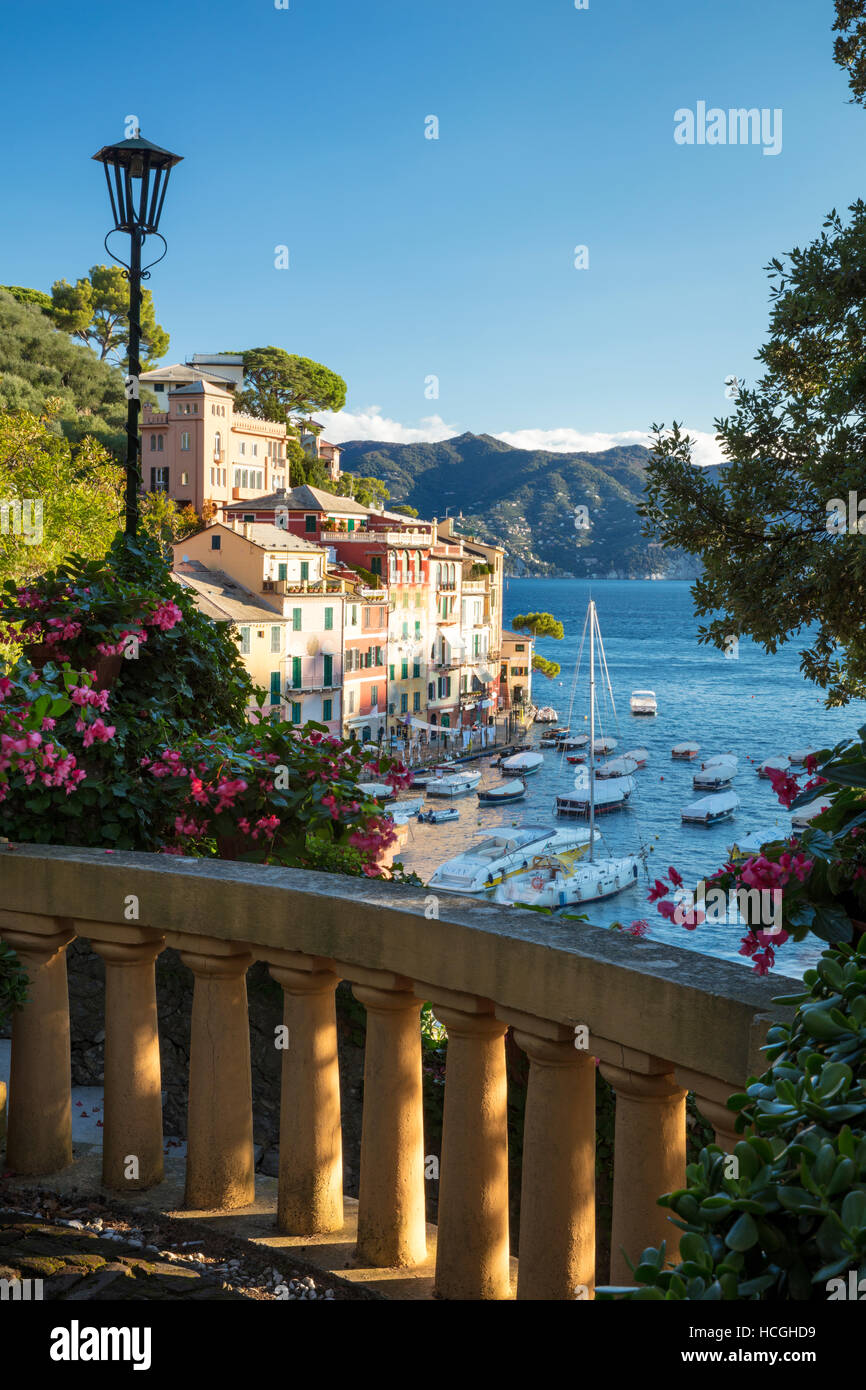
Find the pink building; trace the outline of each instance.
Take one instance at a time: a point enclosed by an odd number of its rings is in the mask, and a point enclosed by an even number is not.
[[[285,424],[250,417],[235,410],[233,392],[198,372],[197,379],[162,382],[167,408],[158,412],[145,405],[141,413],[142,475],[145,491],[165,491],[181,506],[191,504],[200,515],[212,506],[220,509],[232,501],[244,501],[288,485]],[[143,375],[157,377],[158,372]]]

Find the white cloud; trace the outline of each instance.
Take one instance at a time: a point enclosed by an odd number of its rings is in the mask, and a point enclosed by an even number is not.
[[[382,414],[380,406],[372,405],[358,411],[320,412],[316,418],[323,424],[325,437],[336,444],[351,440],[379,441],[393,443],[437,442],[451,438],[463,432],[459,426],[447,424],[439,415],[423,418],[414,426],[405,425]],[[529,428],[512,431],[487,431],[495,437],[517,448],[558,452],[600,452],[617,446],[636,445],[651,446],[651,437],[648,432],[633,430],[614,432],[584,432],[568,427],[551,429]],[[694,430],[689,432],[694,443],[693,458],[697,464],[704,465],[721,462],[722,454],[713,434],[704,431]]]
[[[462,432],[458,426],[449,425],[439,416],[424,417],[417,426],[407,426],[381,414],[381,407],[373,405],[357,411],[319,412],[316,417],[324,427],[324,437],[333,443],[342,443],[348,440],[365,440],[395,443],[435,442],[454,437]]]

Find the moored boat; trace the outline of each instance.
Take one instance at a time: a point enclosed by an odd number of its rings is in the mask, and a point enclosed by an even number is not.
[[[599,814],[623,809],[636,786],[632,776],[605,779],[599,782],[592,781],[587,788],[578,788],[570,792],[562,793],[556,797],[556,815],[579,818],[588,818],[592,812]]]
[[[568,735],[569,731],[567,726],[560,726],[547,729],[541,734],[539,741],[539,746],[545,746],[558,743],[559,739],[565,739]]]
[[[697,742],[687,741],[683,741],[673,746],[671,750],[671,757],[675,760],[691,760],[695,758],[700,750],[700,746]]]
[[[557,724],[559,717],[557,711],[551,706],[540,707],[536,712],[534,722],[548,724]]]
[[[636,748],[628,750],[621,755],[622,758],[633,760],[639,768],[645,766],[648,760],[649,754],[647,748]]]
[[[627,755],[623,755],[610,759],[595,766],[595,774],[597,778],[604,779],[632,775],[638,768],[638,762]]]
[[[537,772],[545,760],[542,753],[526,750],[511,756],[501,761],[499,765],[503,774],[509,777],[515,775],[525,777]]]
[[[740,806],[739,798],[731,791],[725,791],[698,799],[683,809],[680,816],[684,823],[710,825],[729,819]]]
[[[790,765],[803,766],[810,757],[815,757],[822,749],[800,748],[789,753],[788,758]]]
[[[603,899],[634,885],[638,878],[638,859],[632,855],[569,866],[554,856],[543,856],[525,871],[514,875],[499,885],[494,894],[495,901],[506,905],[557,908]]]
[[[453,806],[438,808],[432,808],[426,811],[422,811],[418,813],[418,821],[433,824],[438,824],[459,819],[459,810]]]
[[[727,758],[719,757],[704,765],[700,771],[696,772],[693,778],[693,786],[695,790],[703,790],[708,791],[719,790],[729,787],[737,771],[737,759],[733,757]]]
[[[788,771],[791,766],[791,761],[789,757],[782,755],[783,756],[772,757],[767,759],[761,763],[757,770],[758,777],[764,779],[769,779],[771,772],[778,772],[783,773]]]
[[[658,707],[655,692],[650,690],[638,690],[632,692],[630,699],[630,710],[633,715],[644,716],[656,716]]]
[[[429,886],[435,890],[472,895],[488,891],[512,874],[527,869],[536,855],[554,853],[565,862],[572,862],[584,856],[590,844],[590,832],[584,829],[563,829],[535,824],[521,827],[502,828],[484,832],[479,841],[463,853],[440,864],[430,877]],[[595,839],[601,838],[596,830]]]
[[[830,807],[832,803],[829,798],[823,796],[792,813],[791,822],[793,829],[804,829],[818,816]]]
[[[732,861],[740,860],[759,855],[762,851],[763,846],[783,839],[784,835],[779,832],[778,828],[770,827],[762,830],[743,830],[730,845],[728,849],[729,856]]]
[[[392,801],[384,803],[383,810],[393,821],[395,825],[407,824],[410,819],[416,816],[423,806],[423,801],[420,797],[403,801]]]
[[[426,787],[427,796],[447,797],[452,798],[464,795],[476,788],[481,780],[481,773],[461,771],[442,776],[428,783]]]
[[[524,798],[526,794],[526,783],[521,779],[515,778],[478,791],[477,797],[480,804],[502,804],[518,801]]]

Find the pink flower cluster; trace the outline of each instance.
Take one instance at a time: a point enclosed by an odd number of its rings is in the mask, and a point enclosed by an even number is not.
[[[785,852],[780,856],[778,861],[771,861],[763,855],[751,857],[738,867],[739,882],[761,890],[771,890],[785,887],[794,876],[800,883],[804,883],[814,864],[802,853],[792,854]]]

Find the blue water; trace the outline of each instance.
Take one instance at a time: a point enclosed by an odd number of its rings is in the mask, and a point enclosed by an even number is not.
[[[647,765],[635,774],[636,788],[625,810],[601,816],[599,825],[610,853],[634,852],[642,842],[653,849],[647,862],[653,876],[675,865],[690,888],[724,864],[732,838],[758,828],[779,835],[790,831],[790,814],[779,805],[768,782],[756,776],[759,762],[804,746],[828,746],[851,736],[866,719],[864,701],[841,709],[825,710],[821,693],[800,675],[797,641],[769,656],[748,639],[740,639],[735,660],[699,642],[688,582],[683,581],[509,580],[505,586],[504,624],[521,612],[548,611],[564,623],[564,639],[540,639],[535,650],[560,664],[562,674],[551,682],[536,672],[533,677],[533,702],[553,705],[575,733],[585,729],[588,710],[588,659],[585,651],[570,720],[569,705],[588,599],[595,598],[619,723],[604,715],[604,734],[618,739],[618,753],[640,745],[650,750]],[[421,874],[465,847],[468,832],[495,825],[532,823],[583,824],[554,819],[555,794],[572,788],[575,770],[553,749],[546,749],[544,767],[527,782],[529,796],[510,811],[479,809],[467,799],[460,802],[461,822],[413,832],[413,850],[403,860]],[[590,917],[598,926],[647,918],[652,938],[737,961],[751,968],[738,953],[743,927],[703,924],[695,933],[665,921],[646,900],[647,883],[643,876],[638,886],[591,908]],[[710,828],[682,825],[680,809],[703,794],[692,789],[692,777],[702,757],[727,752],[737,754],[740,768],[732,786],[742,804],[734,819]],[[810,938],[800,944],[788,943],[778,951],[776,971],[797,975],[820,954],[821,944]],[[631,716],[628,699],[634,689],[654,689],[660,711],[654,719]],[[701,744],[695,763],[672,761],[670,747],[688,738]],[[499,774],[491,769],[484,782],[497,782]],[[543,726],[536,726],[531,740],[536,743]]]

